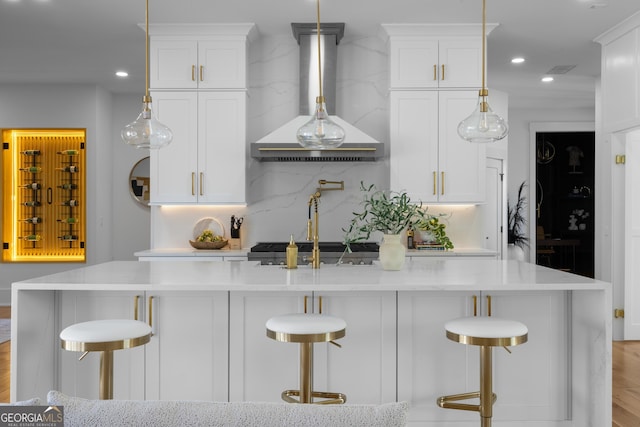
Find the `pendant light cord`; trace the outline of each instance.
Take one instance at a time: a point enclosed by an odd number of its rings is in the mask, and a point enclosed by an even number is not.
[[[150,76],[149,69],[149,0],[146,0],[145,19],[145,33],[146,37],[145,42],[145,100],[144,102],[150,102],[149,87],[149,74]]]
[[[322,76],[321,53],[321,49],[320,30],[321,32],[320,23],[320,0],[317,0],[317,21],[316,25],[317,35],[317,41],[318,63],[319,89],[319,94],[320,102],[318,103],[323,103],[324,101],[322,83]]]
[[[486,45],[486,0],[483,0],[482,11],[482,87],[483,91],[486,89],[485,84],[485,77]]]

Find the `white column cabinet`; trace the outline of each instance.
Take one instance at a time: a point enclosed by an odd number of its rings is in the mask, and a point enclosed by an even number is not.
[[[598,40],[602,45],[602,109],[604,129],[608,132],[614,132],[640,125],[640,71],[640,28],[634,28],[625,32],[626,28],[622,28],[611,33],[607,33]]]
[[[246,92],[242,91],[199,91],[185,92],[163,91],[152,93],[153,100],[158,120],[170,127],[174,134],[173,142],[163,149],[151,151],[151,175],[153,184],[151,188],[151,203],[245,203],[246,188],[245,183],[246,135]]]
[[[230,401],[250,400],[279,401],[282,390],[299,388],[299,345],[274,341],[266,337],[265,323],[270,317],[291,312],[304,312],[304,296],[308,298],[308,311],[319,312],[319,296],[323,297],[323,313],[335,315],[345,319],[347,326],[346,336],[338,341],[342,348],[338,348],[328,343],[318,343],[314,345],[314,390],[346,393],[349,403],[379,403],[395,401],[395,292],[331,292],[313,293],[287,292],[231,292],[230,343]]]
[[[471,144],[461,139],[457,134],[457,124],[474,110],[477,100],[477,91],[410,91],[392,90],[390,96],[390,178],[391,188],[406,190],[413,200],[429,203],[434,202],[452,203],[463,202],[469,203],[485,201],[485,180],[486,150],[484,144]]]
[[[482,54],[481,38],[477,37],[472,37],[449,39],[438,39],[407,36],[405,37],[400,36],[391,38],[390,47],[391,72],[390,81],[390,87],[395,88],[476,88],[481,86]]]
[[[566,331],[556,326],[566,324],[566,295],[556,292],[532,292],[513,294],[494,292],[488,294],[464,292],[456,293],[447,291],[440,293],[398,292],[398,400],[410,401],[409,425],[422,426],[436,426],[446,422],[457,422],[461,425],[477,425],[479,416],[476,412],[459,411],[439,408],[435,402],[439,396],[479,390],[479,348],[456,343],[446,338],[444,327],[446,321],[459,317],[473,315],[474,296],[477,302],[477,315],[487,315],[487,296],[491,296],[492,315],[522,321],[529,329],[529,342],[519,346],[511,347],[512,355],[501,348],[494,348],[494,367],[493,386],[498,398],[494,406],[494,420],[507,422],[530,421],[561,421],[566,419],[568,404],[566,354],[568,344]]]

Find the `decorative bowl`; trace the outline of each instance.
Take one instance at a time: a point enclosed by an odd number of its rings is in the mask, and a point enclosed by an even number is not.
[[[212,242],[202,242],[189,240],[190,245],[194,248],[197,249],[220,249],[227,245],[228,241],[229,240],[224,240]]]

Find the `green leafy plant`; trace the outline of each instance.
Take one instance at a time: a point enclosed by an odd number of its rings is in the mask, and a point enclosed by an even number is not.
[[[367,186],[361,181],[360,188],[364,193],[361,212],[353,212],[354,216],[348,227],[341,230],[346,233],[343,241],[349,251],[351,243],[360,242],[368,240],[373,232],[377,231],[386,234],[399,234],[409,226],[423,220],[429,220],[432,216],[426,213],[426,208],[423,208],[422,202],[412,203],[406,192],[383,191],[376,188],[374,184]]]
[[[430,215],[430,218],[426,219],[422,219],[417,222],[415,226],[418,230],[430,232],[433,236],[434,240],[437,244],[442,245],[446,249],[453,249],[454,247],[453,243],[447,235],[445,230],[446,226],[444,223],[440,222],[440,218],[446,214],[442,214],[438,216]]]
[[[514,244],[521,248],[528,247],[528,238],[525,232],[526,220],[524,216],[524,211],[526,207],[526,198],[523,193],[524,189],[526,186],[526,181],[523,181],[520,185],[518,190],[516,203],[512,206],[508,199],[507,203],[508,217],[508,244]]]

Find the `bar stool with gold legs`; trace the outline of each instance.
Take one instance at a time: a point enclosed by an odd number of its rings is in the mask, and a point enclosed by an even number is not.
[[[60,333],[61,347],[66,350],[73,351],[82,351],[81,360],[90,352],[101,352],[100,367],[100,378],[99,395],[100,399],[113,399],[113,351],[123,349],[133,348],[148,343],[152,335],[152,327],[142,321],[122,319],[114,319],[110,320],[100,320],[84,322],[71,325],[66,328]]]
[[[492,377],[492,353],[493,347],[503,347],[510,352],[507,347],[526,343],[528,338],[528,328],[520,322],[516,321],[491,317],[474,317],[461,318],[449,321],[445,324],[446,336],[450,340],[469,345],[475,345],[480,347],[480,391],[438,397],[437,404],[442,408],[475,411],[480,413],[482,427],[491,427],[492,419],[492,409],[497,397],[493,392]],[[479,404],[457,403],[461,400],[473,399],[479,397]]]
[[[341,348],[334,340],[344,337],[346,332],[346,322],[340,318],[324,314],[295,313],[276,316],[269,319],[266,323],[266,336],[277,341],[300,343],[300,390],[286,390],[282,392],[281,396],[284,401],[292,403],[342,404],[346,402],[346,395],[341,393],[313,391],[313,344],[319,342],[329,342]],[[314,398],[320,398],[325,400],[314,401]]]

